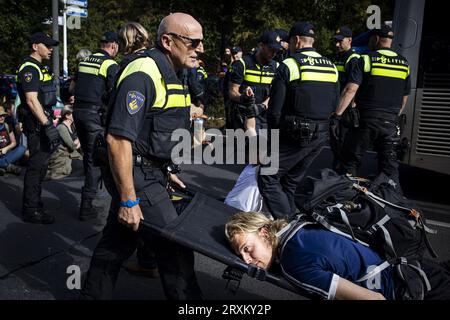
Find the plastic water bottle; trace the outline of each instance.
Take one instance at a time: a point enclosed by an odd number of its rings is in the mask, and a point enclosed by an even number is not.
[[[194,121],[194,145],[201,145],[203,141],[204,135],[204,131],[203,127],[204,119],[200,118],[196,118]]]

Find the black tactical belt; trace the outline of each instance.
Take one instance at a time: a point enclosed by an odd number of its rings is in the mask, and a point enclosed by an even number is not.
[[[329,129],[329,121],[327,120],[328,121],[323,121],[311,122],[313,127],[313,130],[317,132],[326,131],[330,130]]]
[[[151,167],[155,168],[162,169],[164,168],[167,161],[156,160],[152,160],[145,157],[143,157],[139,155],[133,155],[133,162],[135,166],[146,167]]]

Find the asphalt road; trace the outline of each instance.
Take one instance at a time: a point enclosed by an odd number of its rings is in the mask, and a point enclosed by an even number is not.
[[[80,188],[82,184],[81,168],[77,162],[74,174],[63,180],[44,182],[43,199],[49,212],[56,216],[56,223],[46,226],[23,223],[20,216],[23,173],[19,177],[7,175],[0,178],[0,299],[77,299],[79,291],[75,288],[70,290],[66,283],[73,273],[69,272],[72,265],[78,267],[82,274],[87,271],[92,251],[99,239],[106,214],[106,210],[102,212],[102,218],[95,222],[81,222],[77,220]],[[432,236],[431,240],[442,260],[450,259],[450,200],[443,190],[435,186],[436,179],[449,179],[447,177],[402,166],[402,187],[409,197],[419,200],[432,226],[438,230],[438,234]],[[305,298],[266,282],[244,277],[239,290],[234,294],[225,288],[227,282],[221,278],[225,265],[196,253],[196,268],[200,285],[207,299],[215,300],[242,299],[277,299],[284,300]],[[243,166],[239,165],[185,165],[182,178],[189,186],[218,199],[223,198],[233,186]],[[122,269],[113,299],[165,299],[158,279],[150,279],[131,275]],[[311,168],[310,172],[330,164],[329,150],[325,150]],[[362,168],[362,174],[370,175],[373,171],[373,155],[368,155]],[[98,204],[108,205],[109,197],[106,192]],[[68,281],[73,285],[77,283]]]

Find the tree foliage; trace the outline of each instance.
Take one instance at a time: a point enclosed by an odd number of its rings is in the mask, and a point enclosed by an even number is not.
[[[385,0],[363,0],[358,2],[347,0],[256,0],[241,1],[231,0],[195,0],[191,1],[179,0],[90,0],[88,4],[89,18],[81,18],[81,29],[68,30],[68,45],[69,65],[73,71],[75,60],[75,56],[79,49],[84,48],[95,50],[98,46],[98,40],[103,32],[109,30],[118,30],[125,21],[137,21],[146,27],[154,40],[158,25],[162,17],[172,12],[185,12],[191,14],[201,22],[204,28],[205,42],[205,53],[204,58],[210,71],[215,71],[215,62],[225,46],[240,45],[246,52],[256,45],[258,36],[266,29],[281,28],[288,30],[298,20],[312,21],[316,25],[318,35],[316,46],[321,53],[328,55],[332,54],[334,45],[330,39],[334,32],[340,25],[346,24],[354,29],[355,33],[364,31],[367,16],[366,10],[369,5],[378,4],[382,10],[382,20],[391,20],[393,1]],[[2,32],[0,38],[0,73],[14,73],[22,57],[28,53],[28,36],[37,31],[51,32],[51,26],[42,24],[43,21],[51,17],[51,0],[30,0],[24,1],[0,0],[0,28]],[[62,28],[59,35],[62,37]],[[60,52],[62,56],[62,45]]]

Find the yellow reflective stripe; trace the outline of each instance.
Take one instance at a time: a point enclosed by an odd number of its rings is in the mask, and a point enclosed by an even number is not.
[[[262,76],[262,78],[260,75],[256,76],[247,74],[244,77],[244,81],[254,83],[271,84],[273,80],[273,76],[271,77]]]
[[[383,55],[387,56],[391,56],[392,57],[397,56],[397,53],[394,52],[389,50],[380,50],[376,51]]]
[[[95,53],[94,52],[93,56],[104,56],[104,54],[99,52]]]
[[[364,55],[362,56],[364,60],[364,72],[369,72],[371,69],[371,64],[370,57],[368,55]]]
[[[338,77],[337,73],[333,74],[329,73],[323,73],[315,72],[303,71],[301,74],[301,81],[314,81],[329,82],[333,82],[333,83],[337,82],[338,78]]]
[[[189,107],[191,104],[191,99],[189,94],[186,95],[182,94],[169,94],[167,103],[164,107],[164,109],[170,108],[181,107]],[[163,106],[155,106],[157,105],[153,106],[156,107],[160,108]]]
[[[333,67],[314,66],[309,65],[305,65],[300,67],[301,70],[310,69],[315,70],[326,71],[335,72],[336,69]]]
[[[99,73],[99,69],[97,68],[84,66],[80,65],[78,71],[82,73],[91,74],[97,76]]]
[[[264,76],[273,76],[276,74],[273,72],[262,71],[254,70],[246,70],[246,74],[256,75],[259,76],[263,75]]]
[[[144,58],[140,58],[133,61],[128,64],[125,68],[121,74],[117,83],[117,88],[125,77],[137,72],[143,72],[147,74],[151,77],[153,81],[163,79],[156,64],[154,60],[148,57]],[[156,82],[155,85],[156,87]]]
[[[100,67],[101,66],[97,63],[94,63],[83,61],[81,62],[80,62],[79,66],[95,67],[95,68],[99,69]]]
[[[107,71],[110,66],[113,65],[117,64],[114,60],[110,59],[108,59],[104,61],[100,67],[99,74],[104,77],[106,78],[107,76]]]
[[[247,75],[248,74],[261,75],[261,74],[266,75],[272,75],[276,74],[274,72],[270,72],[257,70],[246,70]]]
[[[240,61],[242,64],[244,69],[244,73],[245,71],[246,65],[244,60],[243,59],[242,57],[241,59],[237,60]]]
[[[345,69],[343,65],[336,65],[337,70],[340,72],[345,72]]]
[[[271,84],[274,78],[273,76],[269,77],[267,77],[263,76],[262,78],[261,76],[261,83],[264,84]]]
[[[28,66],[32,66],[37,69],[39,73],[40,81],[43,81],[44,77],[42,72],[39,67],[39,66],[34,63],[30,62],[25,62],[25,63],[21,65],[18,71],[19,72],[24,68]]]
[[[155,61],[148,57],[140,58],[133,61],[128,64],[120,76],[117,82],[117,88],[125,77],[137,72],[143,72],[150,76],[153,82],[155,87],[156,95],[155,102],[153,107],[163,107],[165,102],[166,93],[165,84],[157,66]]]
[[[362,56],[358,55],[360,54],[355,53],[351,54],[348,58],[345,63],[345,66],[351,59],[355,58],[359,58],[358,59]]]
[[[288,67],[290,74],[290,82],[300,79],[300,73],[298,65],[294,58],[288,58],[283,61],[283,63]]]
[[[371,75],[387,77],[403,79],[406,79],[408,75],[408,73],[404,71],[399,71],[387,69],[383,68],[373,67],[371,73]]]
[[[408,72],[409,68],[408,66],[396,65],[390,64],[376,63],[372,63],[372,66],[375,67],[385,67],[397,69],[401,69],[405,71],[406,72]]]
[[[52,76],[50,74],[46,73],[45,72],[43,79],[44,82],[49,81],[53,80],[52,79]]]
[[[261,74],[261,71],[259,70],[253,70],[250,69],[246,70],[246,73],[253,74],[257,74],[257,75]]]
[[[208,76],[205,70],[201,69],[197,69],[197,72],[203,75],[204,78],[206,79]]]
[[[168,84],[167,87],[167,89],[172,90],[172,89],[175,90],[184,90],[184,89],[183,85],[179,84]]]

